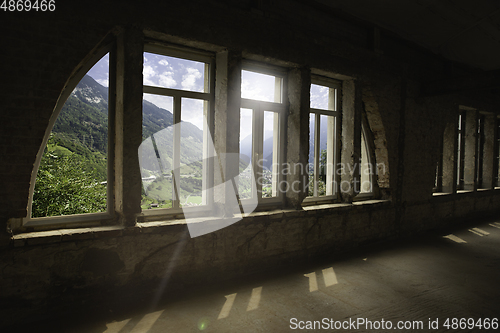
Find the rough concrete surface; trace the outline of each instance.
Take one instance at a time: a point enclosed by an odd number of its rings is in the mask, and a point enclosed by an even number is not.
[[[372,321],[390,321],[395,329],[367,329],[363,324],[356,329],[326,330],[322,331],[365,332],[437,332],[482,331],[477,327],[470,329],[446,329],[443,325],[447,318],[474,318],[476,323],[479,318],[499,318],[500,310],[498,280],[500,276],[500,222],[482,220],[455,228],[443,229],[398,242],[363,248],[342,259],[326,258],[302,267],[292,267],[288,270],[253,276],[217,286],[212,285],[173,297],[155,298],[111,309],[96,320],[80,312],[56,321],[50,319],[36,325],[37,331],[66,332],[202,332],[289,332],[300,321],[305,321],[300,325],[307,325],[307,321],[321,321],[325,318],[337,321],[356,321],[360,318]],[[424,329],[396,329],[398,321],[410,321],[412,326],[422,321]],[[438,319],[439,329],[429,329],[429,320],[434,323]]]

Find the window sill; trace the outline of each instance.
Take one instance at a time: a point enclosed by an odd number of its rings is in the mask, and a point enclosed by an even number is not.
[[[485,192],[497,190],[500,190],[500,187],[496,187],[494,188],[479,188],[474,191],[475,190],[457,190],[456,193],[446,192],[434,192],[433,195],[434,197],[447,196],[447,195],[460,194],[472,193],[479,192]]]
[[[8,220],[8,227],[15,233],[30,231],[40,231],[67,228],[97,227],[112,221],[113,217],[111,214],[104,212],[98,213],[81,214],[45,217],[29,218],[13,218]]]
[[[137,228],[133,227],[126,228],[121,226],[107,226],[103,227],[82,228],[70,229],[64,229],[48,231],[39,231],[26,233],[15,235],[12,238],[14,247],[21,247],[27,245],[40,245],[56,243],[68,241],[75,241],[93,239],[108,237],[114,237],[129,233],[134,233],[132,230]]]
[[[435,197],[442,196],[452,195],[454,193],[448,192],[433,192],[433,196]]]
[[[467,193],[471,193],[475,191],[473,190],[457,190],[456,194],[457,193],[458,194]]]
[[[162,221],[140,222],[131,227],[115,226],[104,226],[87,228],[71,229],[63,229],[47,231],[39,231],[20,234],[12,236],[13,246],[18,247],[44,245],[65,242],[69,242],[107,238],[111,238],[141,234],[158,233],[170,233],[179,227],[178,231],[185,230],[186,220],[182,219],[171,219],[173,220]],[[332,203],[313,205],[303,207],[303,210],[285,209],[277,209],[269,211],[258,211],[242,217],[241,214],[235,214],[236,218],[240,217],[247,222],[266,220],[270,221],[285,218],[305,218],[313,216],[320,212],[324,213],[329,210],[334,211],[345,211],[353,209],[361,209],[368,206],[373,207],[390,205],[390,200],[367,200],[363,201],[358,201],[351,204],[341,203]],[[205,218],[202,217],[190,219],[188,223],[194,223],[219,219],[213,217]]]
[[[303,202],[303,206],[304,210],[307,207],[311,206],[315,206],[329,204],[340,204],[335,202],[339,199],[335,196],[324,196],[322,197],[306,197]],[[374,194],[373,192],[362,192],[353,198],[353,202],[369,201],[373,199],[375,195]]]

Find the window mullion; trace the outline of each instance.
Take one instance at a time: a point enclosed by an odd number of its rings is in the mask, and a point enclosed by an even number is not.
[[[320,114],[316,113],[315,114],[315,120],[314,127],[315,125],[314,134],[314,183],[314,191],[313,193],[314,197],[318,197],[318,186],[320,158],[320,118],[321,120]]]
[[[173,159],[173,182],[172,191],[173,203],[172,208],[179,208],[180,188],[180,141],[181,135],[180,131],[181,115],[181,96],[174,96],[173,110],[174,124],[173,151],[174,154]]]
[[[143,85],[143,92],[145,93],[165,96],[180,97],[190,98],[195,99],[210,100],[211,98],[210,93],[197,92],[170,88],[158,87]]]
[[[253,151],[252,161],[254,170],[255,178],[257,179],[256,186],[256,193],[258,201],[260,201],[262,197],[262,183],[261,178],[263,174],[262,162],[263,156],[263,138],[264,116],[264,112],[260,104],[257,108],[253,109],[253,118],[255,119],[253,123],[253,140],[252,144],[254,148]]]
[[[277,103],[281,103],[282,101],[282,78],[276,76],[275,79],[274,99],[274,102]]]
[[[273,130],[273,156],[274,156],[271,167],[272,171],[272,196],[275,197],[278,195],[279,173],[279,166],[281,163],[280,145],[279,145],[281,133],[280,128],[280,114],[274,111]]]
[[[333,195],[333,181],[334,167],[335,145],[334,139],[335,137],[335,117],[329,116],[327,119],[327,145],[326,168],[326,195]]]

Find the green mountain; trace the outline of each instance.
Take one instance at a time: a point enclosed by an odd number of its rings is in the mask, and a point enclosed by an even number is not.
[[[108,139],[108,89],[95,81],[92,77],[86,75],[75,88],[63,107],[53,128],[50,142],[48,146],[48,153],[52,156],[68,156],[74,153],[88,162],[86,168],[97,172],[96,181],[106,181],[106,162]],[[143,141],[154,135],[157,153],[147,155],[148,163],[142,163],[147,167],[143,170],[143,175],[152,175],[158,177],[152,181],[147,181],[149,199],[144,197],[143,205],[146,209],[150,204],[162,203],[165,208],[165,198],[171,198],[172,189],[169,171],[172,167],[173,145],[173,137],[172,133],[173,115],[170,111],[159,107],[143,99]],[[180,185],[181,191],[181,200],[186,203],[193,204],[199,204],[201,200],[200,192],[202,187],[202,163],[203,131],[189,122],[181,122],[181,130],[180,161],[182,165]],[[164,175],[153,168],[149,168],[157,158],[157,154],[161,154],[164,165]]]
[[[108,89],[86,74],[67,100],[60,113],[52,131],[55,136],[65,138],[73,143],[64,142],[64,147],[83,155],[83,149],[80,145],[91,151],[107,152]],[[160,108],[148,101],[143,100],[143,140],[173,124],[173,114],[168,110]],[[183,121],[181,135],[184,140],[190,140],[192,145],[186,144],[186,165],[190,162],[195,154],[200,156],[203,137],[203,132],[193,124]],[[66,147],[69,143],[70,147]]]

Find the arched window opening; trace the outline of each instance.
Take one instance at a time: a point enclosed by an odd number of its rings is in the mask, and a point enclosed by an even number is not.
[[[51,131],[44,140],[45,146],[39,162],[38,170],[32,195],[31,210],[31,218],[79,214],[106,212],[107,208],[108,152],[108,96],[109,74],[109,53],[106,53],[83,77],[72,91],[62,106],[57,106],[49,126],[53,124]]]
[[[374,178],[376,174],[377,170],[376,166],[373,162],[372,159],[370,146],[368,141],[368,137],[365,126],[363,124],[362,128],[361,143],[361,151],[360,180],[360,194],[374,194]]]

